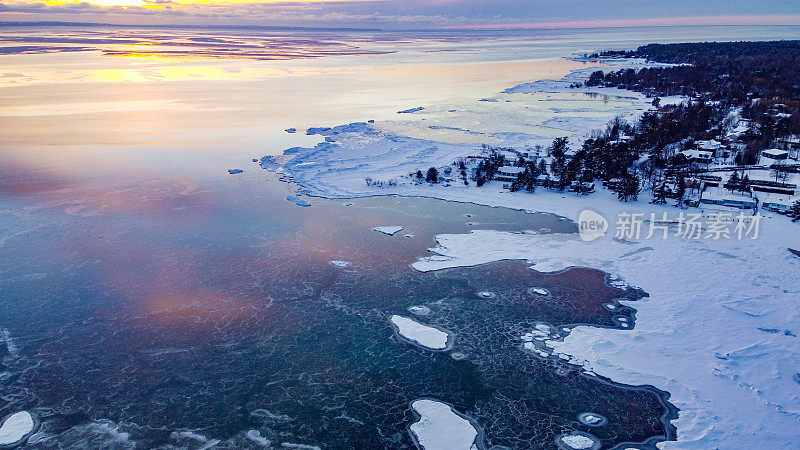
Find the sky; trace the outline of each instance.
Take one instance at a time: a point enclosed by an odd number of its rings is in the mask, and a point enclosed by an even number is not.
[[[92,22],[123,24],[192,25],[240,25],[398,29],[453,28],[479,29],[522,28],[586,28],[624,26],[681,25],[800,25],[800,0],[494,0],[338,0],[326,1],[302,0],[104,0],[0,0],[0,22],[43,21]]]

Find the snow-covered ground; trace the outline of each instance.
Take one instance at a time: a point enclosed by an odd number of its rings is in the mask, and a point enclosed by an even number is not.
[[[411,405],[414,411],[420,416],[419,420],[411,425],[410,429],[418,444],[426,450],[476,450],[475,440],[478,435],[476,428],[466,419],[455,412],[449,405],[430,399],[415,400]]]
[[[435,350],[444,350],[452,346],[453,337],[447,332],[434,327],[422,324],[414,320],[398,315],[393,315],[390,319],[391,323],[395,326],[399,335],[411,342],[428,349]]]
[[[636,326],[631,331],[578,326],[562,341],[550,341],[544,356],[568,359],[590,371],[622,383],[654,386],[671,394],[671,402],[681,410],[675,424],[678,441],[659,444],[663,448],[800,448],[800,270],[800,259],[788,252],[786,247],[800,248],[800,226],[781,216],[767,214],[757,239],[684,240],[679,237],[619,240],[608,237],[585,243],[575,235],[502,232],[483,230],[463,235],[438,235],[434,256],[416,261],[414,268],[424,271],[510,259],[529,260],[535,270],[547,272],[575,265],[596,268],[618,275],[648,292],[651,297],[628,304],[637,310]],[[312,149],[292,149],[293,158],[277,165],[272,158],[261,165],[286,174],[313,195],[343,197],[391,194],[428,197],[557,214],[574,219],[586,207],[597,211],[611,221],[610,235],[614,234],[614,219],[620,212],[668,214],[673,219],[680,211],[674,207],[650,205],[646,200],[623,204],[603,188],[589,196],[545,191],[510,193],[495,181],[480,188],[459,182],[432,184],[416,182],[409,174],[431,167],[449,166],[455,159],[478,153],[481,142],[524,150],[547,145],[554,137],[569,136],[572,147],[615,116],[635,117],[649,108],[650,100],[639,94],[610,88],[574,88],[569,85],[584,79],[594,68],[573,73],[563,80],[529,83],[506,90],[489,102],[480,100],[454,108],[431,106],[405,115],[414,122],[343,125],[323,132],[327,140]]]
[[[618,275],[648,292],[651,297],[634,302],[621,302],[637,309],[636,327],[631,331],[578,326],[562,341],[548,342],[556,354],[568,355],[571,361],[612,380],[633,385],[652,385],[671,394],[670,402],[681,410],[675,422],[679,441],[660,444],[664,448],[798,448],[800,444],[800,321],[800,259],[788,252],[786,246],[800,246],[797,225],[784,220],[765,221],[758,240],[685,240],[673,237],[629,242],[606,237],[587,244],[574,235],[514,233],[482,230],[462,235],[438,235],[436,255],[418,260],[413,267],[423,271],[480,264],[505,259],[521,259],[548,271],[558,267],[581,266],[597,268]]]
[[[0,446],[7,446],[15,444],[21,441],[33,431],[35,426],[35,422],[31,414],[26,411],[19,411],[7,417],[0,427]]]

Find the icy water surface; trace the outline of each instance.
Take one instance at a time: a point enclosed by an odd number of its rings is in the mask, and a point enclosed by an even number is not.
[[[222,447],[257,446],[246,434],[255,430],[274,445],[296,443],[331,448],[408,448],[414,445],[407,427],[416,420],[409,403],[423,397],[448,402],[483,428],[483,444],[522,448],[553,448],[555,436],[573,430],[590,431],[608,447],[623,442],[642,442],[667,433],[661,419],[666,410],[656,392],[630,389],[580,375],[579,370],[523,350],[521,336],[543,321],[556,326],[581,322],[614,327],[613,314],[633,316],[628,310],[609,311],[603,304],[630,293],[606,286],[604,273],[582,268],[547,276],[529,270],[524,262],[513,261],[428,273],[416,272],[408,265],[434,245],[434,234],[481,228],[572,232],[575,226],[556,217],[426,199],[376,198],[345,201],[311,200],[313,206],[302,208],[284,199],[290,189],[264,172],[231,176],[206,185],[189,185],[175,177],[95,195],[67,187],[4,198],[0,323],[9,336],[3,348],[0,415],[27,408],[42,420],[41,430],[30,440],[33,447],[83,446],[154,447],[179,444],[196,449],[220,439]],[[388,319],[394,313],[451,331],[456,336],[452,351],[430,352],[397,338]],[[589,411],[606,417],[609,424],[595,429],[579,424],[578,414]],[[391,237],[371,230],[381,225],[402,225],[405,229]],[[422,317],[407,311],[410,306],[426,306],[430,312]],[[5,189],[23,191],[26,183],[18,182]],[[546,289],[546,296],[529,291],[535,287]]]
[[[1,29],[0,132],[0,419],[24,408],[42,423],[27,444],[36,448],[233,448],[300,444],[325,448],[413,448],[408,428],[417,419],[409,404],[424,397],[447,403],[478,425],[480,447],[555,448],[557,436],[578,431],[596,436],[605,448],[645,447],[674,433],[661,419],[671,414],[661,394],[650,389],[626,387],[589,376],[546,353],[538,338],[562,335],[564,325],[581,323],[622,328],[635,326],[634,312],[613,299],[641,294],[608,286],[606,274],[583,268],[542,276],[518,260],[430,273],[415,272],[409,265],[426,254],[437,233],[465,233],[472,229],[574,231],[574,225],[553,216],[422,199],[388,197],[337,201],[310,198],[251,162],[252,158],[318,142],[303,129],[372,119],[401,129],[415,126],[395,112],[423,106],[434,123],[460,104],[495,95],[518,83],[560,76],[585,65],[562,56],[607,48],[627,48],[655,41],[769,39],[796,36],[797,27],[665,27],[645,29],[574,30],[496,33],[292,33],[36,28]],[[586,103],[587,98],[542,95],[526,103],[485,104],[458,126],[485,126],[484,132],[513,131]],[[451,332],[454,338],[448,351],[429,351],[397,336],[389,318],[396,314]],[[524,124],[506,120],[513,107],[529,115]],[[372,230],[384,226],[405,227],[391,236]],[[597,113],[595,103],[580,113],[587,117]]]

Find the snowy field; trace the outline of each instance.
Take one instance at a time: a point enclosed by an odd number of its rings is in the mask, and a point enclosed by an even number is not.
[[[578,326],[562,341],[547,341],[553,357],[565,358],[613,381],[634,385],[652,385],[671,394],[670,402],[681,410],[675,424],[679,440],[658,445],[663,448],[800,448],[800,326],[800,260],[786,249],[800,247],[800,227],[783,217],[772,215],[763,220],[758,239],[687,240],[675,237],[623,241],[606,237],[587,244],[574,235],[502,232],[482,230],[462,235],[440,235],[432,257],[422,258],[413,265],[420,272],[511,259],[529,260],[533,270],[548,272],[576,265],[601,269],[644,289],[651,297],[629,304],[637,310],[636,328],[628,331]],[[312,149],[292,148],[293,157],[281,165],[266,157],[261,166],[286,174],[313,195],[341,198],[374,195],[421,196],[556,214],[574,219],[583,208],[593,208],[611,221],[621,211],[678,215],[675,207],[650,205],[645,199],[625,204],[603,189],[589,196],[544,191],[510,193],[495,181],[480,188],[474,186],[416,183],[408,174],[434,166],[446,166],[459,158],[478,153],[478,143],[527,149],[548,145],[555,136],[569,136],[572,148],[615,116],[635,118],[650,107],[650,99],[636,93],[609,88],[572,88],[570,84],[584,80],[593,69],[575,71],[563,80],[530,83],[513,87],[492,98],[453,108],[435,104],[403,113],[404,119],[417,116],[415,123],[358,123],[314,131],[326,139]],[[550,102],[548,117],[537,122],[535,110]],[[681,99],[663,99],[664,105]],[[642,61],[625,61],[640,66]],[[420,443],[429,448],[419,433]]]

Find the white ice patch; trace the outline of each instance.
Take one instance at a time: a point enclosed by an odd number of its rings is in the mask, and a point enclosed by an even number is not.
[[[286,442],[281,443],[281,447],[286,448],[302,450],[321,450],[321,448],[317,446],[308,445],[304,444],[298,444]]]
[[[574,433],[563,435],[557,438],[557,442],[561,448],[572,450],[579,450],[600,449],[600,442],[595,438],[587,433],[575,432]]]
[[[18,443],[30,434],[33,430],[35,426],[35,422],[31,414],[26,411],[19,411],[7,417],[0,427],[0,445],[6,446]]]
[[[408,309],[411,313],[422,316],[426,316],[426,315],[430,314],[431,310],[427,306],[421,305],[413,305],[415,306],[410,306]]]
[[[350,262],[342,260],[333,260],[329,262],[330,264],[336,267],[343,268],[350,266],[351,264]]]
[[[373,230],[387,235],[393,235],[402,230],[403,230],[403,226],[381,226],[377,227],[374,227]]]
[[[549,294],[549,293],[546,289],[539,287],[534,287],[529,290],[530,293],[538,295],[545,296]]]
[[[246,434],[246,438],[258,445],[267,448],[271,446],[271,441],[268,439],[263,437],[258,430],[249,430]]]
[[[448,333],[437,328],[422,324],[411,319],[397,315],[393,315],[390,319],[392,323],[396,328],[400,336],[414,343],[426,348],[433,350],[443,350],[448,348],[448,343],[453,341]]]
[[[478,434],[477,430],[469,421],[458,414],[448,405],[437,401],[426,399],[415,400],[411,405],[415,412],[420,415],[419,420],[410,426],[411,433],[418,444],[425,450],[476,450],[475,440]]]

